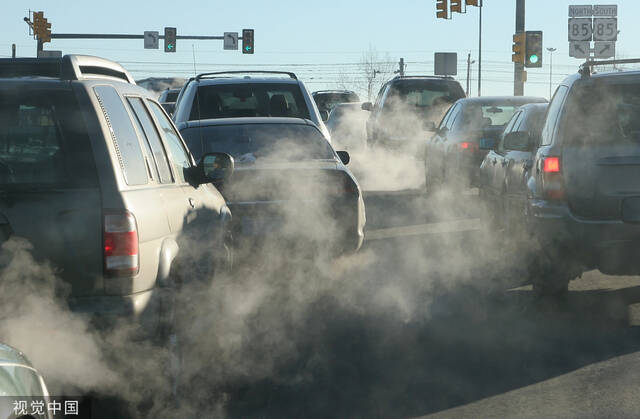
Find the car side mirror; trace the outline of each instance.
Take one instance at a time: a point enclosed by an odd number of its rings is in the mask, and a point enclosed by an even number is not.
[[[350,156],[348,152],[346,151],[337,151],[336,153],[344,165],[348,165],[350,161]]]
[[[505,135],[504,140],[504,147],[506,150],[523,151],[528,151],[532,149],[532,143],[531,138],[528,132],[520,131],[515,131],[509,133]]]
[[[482,150],[492,150],[495,148],[496,144],[496,140],[493,138],[481,138],[479,142],[479,149]]]
[[[329,112],[325,110],[321,110],[320,113],[320,114],[322,121],[326,122],[329,118]]]
[[[361,109],[367,111],[372,111],[373,106],[371,102],[365,102],[361,104]]]
[[[201,159],[198,168],[201,175],[202,183],[212,183],[216,186],[220,186],[227,180],[230,178],[234,170],[235,164],[233,157],[226,153],[216,152],[205,154]]]

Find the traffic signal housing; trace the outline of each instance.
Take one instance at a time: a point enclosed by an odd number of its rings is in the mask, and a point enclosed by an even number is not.
[[[436,16],[437,18],[448,19],[449,17],[448,2],[448,0],[437,0],[436,3]]]
[[[526,31],[525,50],[525,56],[524,63],[525,67],[542,67],[542,31]]]
[[[462,1],[464,0],[451,0],[450,7],[452,14],[453,12],[462,13]]]
[[[33,11],[33,28],[34,34],[39,41],[43,42],[51,42],[51,25],[44,16],[44,14],[42,11],[38,12]]]
[[[512,62],[517,63],[523,64],[524,62],[525,45],[526,39],[526,34],[523,32],[519,32],[513,35],[513,41],[512,52],[513,50],[512,58]]]
[[[475,6],[479,7],[480,5],[480,1],[482,0],[466,0],[466,5],[469,6]]]
[[[254,54],[254,29],[243,29],[242,34],[242,54]]]
[[[177,29],[174,27],[164,27],[164,52],[176,52],[176,47]]]

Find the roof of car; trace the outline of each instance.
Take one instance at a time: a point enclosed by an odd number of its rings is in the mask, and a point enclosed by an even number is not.
[[[241,77],[226,77],[204,78],[197,80],[201,85],[236,84],[253,84],[258,83],[297,84],[299,80],[285,77],[263,77],[265,76],[258,77],[245,76]]]
[[[459,99],[458,102],[465,103],[494,105],[501,104],[516,104],[539,103],[548,103],[547,99],[542,97],[522,96],[480,96],[482,97],[465,98]]]
[[[280,117],[240,117],[236,118],[219,118],[213,119],[193,120],[179,125],[183,128],[190,128],[204,126],[229,125],[267,124],[284,124],[307,125],[316,126],[312,121],[302,118]]]
[[[335,90],[322,90],[313,92],[312,95],[323,94],[355,94],[355,92],[350,90],[341,90],[337,89]]]
[[[8,363],[16,364],[20,364],[25,366],[32,367],[32,365],[28,359],[21,352],[14,348],[6,344],[0,343],[0,365]]]

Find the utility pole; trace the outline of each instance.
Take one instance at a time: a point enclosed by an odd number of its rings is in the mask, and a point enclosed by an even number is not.
[[[550,66],[549,85],[549,100],[551,100],[552,94],[552,62],[553,52],[557,51],[556,50],[556,48],[555,48],[550,47],[546,49],[550,52]]]
[[[472,54],[468,53],[467,62],[467,70],[466,89],[466,95],[468,98],[470,91],[470,75],[471,65],[475,63],[475,60],[471,61],[471,55]]]
[[[514,65],[514,96],[524,96],[524,64],[516,62]],[[515,31],[517,33],[525,32],[525,0],[516,0],[516,8]]]
[[[12,58],[16,59],[16,45],[14,42],[12,45]]]
[[[394,73],[398,74],[402,77],[405,75],[404,70],[405,69],[404,58],[400,58],[399,61],[398,66],[399,64],[399,69],[394,72]]]
[[[479,35],[478,40],[479,38],[478,59],[478,96],[481,96],[481,72],[482,50],[482,18],[483,0],[480,0],[479,9]]]

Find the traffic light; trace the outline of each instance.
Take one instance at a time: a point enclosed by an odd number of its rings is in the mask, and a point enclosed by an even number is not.
[[[437,18],[449,19],[448,4],[448,0],[437,0],[436,3],[436,14]]]
[[[526,31],[525,52],[525,58],[524,63],[525,67],[542,67],[542,31]]]
[[[34,34],[39,41],[43,42],[51,42],[51,24],[47,22],[43,12],[37,12],[33,11],[33,28]]]
[[[245,54],[253,54],[254,52],[254,30],[252,29],[243,29],[242,36],[242,53]]]
[[[451,5],[450,7],[451,9],[452,14],[453,12],[462,13],[462,0],[449,0],[452,2],[450,3]]]
[[[512,57],[512,62],[517,63],[524,64],[524,54],[525,48],[526,36],[524,32],[519,32],[513,35],[513,43],[512,50],[513,52]]]
[[[164,27],[164,52],[176,52],[176,43],[177,31],[175,27]]]
[[[466,0],[466,5],[469,6],[480,6],[480,0]]]

